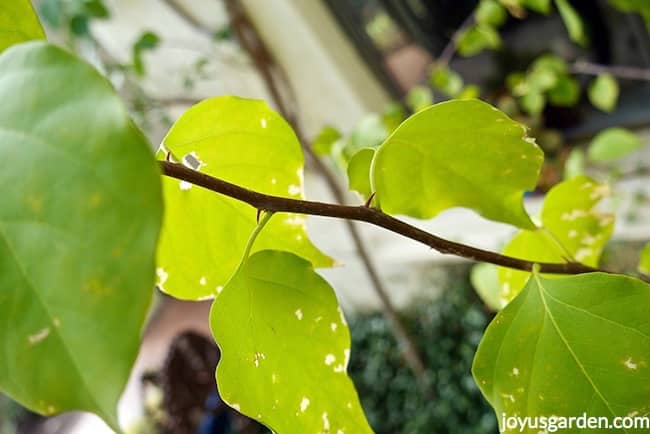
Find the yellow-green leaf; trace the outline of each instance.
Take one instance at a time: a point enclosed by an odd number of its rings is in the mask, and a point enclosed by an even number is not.
[[[323,278],[316,274],[308,261],[289,253],[266,250],[256,253],[248,259],[229,282],[214,303],[211,314],[211,328],[222,354],[217,370],[217,380],[220,393],[225,402],[238,411],[265,424],[277,434],[310,433],[340,433],[371,434],[353,384],[346,372],[350,355],[350,336],[347,324],[338,305],[334,291]]]
[[[557,185],[550,190],[544,201],[541,218],[542,228],[534,231],[522,230],[503,248],[503,254],[535,262],[564,262],[570,259],[592,266],[597,265],[605,244],[612,234],[614,223],[613,215],[595,210],[596,205],[605,197],[609,195],[609,187],[605,184],[600,184],[585,176],[576,176]],[[500,267],[499,272],[502,299],[506,302],[512,300],[523,287],[531,273]]]
[[[232,97],[219,97],[207,100],[189,109],[173,126],[163,141],[163,146],[172,158],[205,173],[263,193],[299,199],[303,197],[303,156],[299,142],[289,124],[263,102]],[[162,290],[178,298],[195,300],[215,296],[234,272],[240,260],[250,233],[256,225],[256,210],[246,204],[176,179],[166,178],[163,182],[165,200],[167,204],[158,256],[159,285]],[[285,213],[274,215],[256,242],[255,249],[271,248],[293,252],[308,259],[317,267],[330,266],[333,262],[312,244],[306,234],[304,216]]]
[[[370,181],[370,168],[372,160],[375,154],[375,150],[371,148],[364,148],[355,153],[348,163],[347,172],[350,190],[358,192],[362,197],[367,198],[372,194],[372,189]]]
[[[591,102],[596,108],[606,112],[611,112],[616,106],[619,94],[619,88],[617,80],[611,74],[601,74],[589,84],[588,95]]]
[[[9,47],[15,44],[32,40],[45,39],[45,34],[29,0],[5,0],[0,10],[0,52]]]
[[[592,161],[599,162],[606,162],[618,159],[636,150],[642,146],[641,139],[634,133],[626,129],[617,127],[613,127],[600,132],[592,141],[588,149],[588,156]]]
[[[582,46],[586,46],[588,41],[584,26],[583,20],[567,0],[555,0],[556,5],[571,39],[578,44]]]
[[[523,192],[534,189],[544,154],[530,137],[526,136],[526,128],[487,103],[476,100],[454,100],[434,105],[410,117],[379,147],[371,168],[371,178],[381,209],[392,214],[403,214],[419,218],[430,218],[447,209],[458,206],[472,209],[489,219],[500,221],[526,228],[535,227],[523,207]]]
[[[647,243],[641,251],[638,268],[638,271],[646,275],[650,276],[650,243]]]

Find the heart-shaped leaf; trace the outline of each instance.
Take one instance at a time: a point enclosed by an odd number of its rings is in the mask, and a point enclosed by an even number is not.
[[[535,227],[523,207],[523,191],[534,189],[543,159],[543,153],[533,140],[526,136],[526,128],[487,103],[476,100],[454,100],[437,104],[417,113],[402,123],[378,149],[371,168],[373,187],[383,211],[393,214],[404,214],[419,218],[430,218],[447,209],[458,206],[470,208],[487,218],[508,223],[525,228]]]
[[[188,110],[173,126],[163,141],[163,148],[175,159],[202,172],[260,192],[299,199],[303,197],[303,158],[300,144],[289,125],[263,102],[232,97],[219,97],[204,101]],[[163,183],[165,200],[167,206],[158,254],[159,287],[177,298],[195,300],[213,296],[217,294],[237,268],[249,236],[256,225],[256,210],[246,204],[176,179],[165,179]],[[313,246],[306,233],[304,216],[284,213],[274,215],[254,245],[257,250],[268,248],[291,251],[311,261],[316,266],[330,266],[332,261]]]
[[[577,417],[586,412],[588,416],[608,418],[610,422],[616,417],[647,415],[650,410],[650,386],[647,380],[650,368],[650,324],[647,313],[650,302],[650,286],[633,278],[602,273],[592,273],[556,279],[546,279],[534,274],[523,291],[499,313],[489,326],[479,346],[473,365],[473,375],[483,394],[493,407],[501,425],[504,417]],[[544,428],[538,426],[515,432],[537,433]],[[647,429],[627,429],[627,433],[647,433]],[[565,432],[576,433],[588,432],[574,427]]]
[[[214,302],[211,314],[211,327],[222,354],[217,370],[217,381],[221,396],[231,407],[263,423],[279,434],[304,433],[372,433],[359,402],[354,386],[347,374],[347,367],[350,354],[350,335],[333,290],[313,269],[309,262],[290,253],[266,250],[256,253],[245,262]]]
[[[38,19],[34,11],[30,0],[12,0],[5,1],[0,9],[0,52],[9,47],[15,44],[32,40],[45,39],[45,35]]]

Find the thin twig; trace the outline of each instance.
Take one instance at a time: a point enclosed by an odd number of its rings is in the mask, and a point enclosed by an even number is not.
[[[286,212],[366,222],[419,242],[443,254],[449,254],[473,260],[524,271],[531,271],[536,263],[539,267],[539,272],[553,274],[579,274],[598,271],[605,271],[576,262],[558,263],[534,262],[504,255],[441,238],[384,213],[377,209],[363,206],[351,206],[273,196],[250,190],[173,162],[159,161],[164,175],[189,182],[196,185],[246,203],[259,210],[278,212]]]
[[[577,61],[569,65],[570,71],[576,74],[589,75],[611,74],[613,76],[622,79],[633,80],[650,81],[650,69],[627,66],[613,65],[602,65],[584,61]]]
[[[447,67],[455,55],[457,51],[460,39],[465,31],[475,23],[475,14],[473,10],[455,31],[439,56],[435,63],[436,67]]]
[[[262,77],[279,111],[292,126],[297,135],[310,162],[317,172],[321,174],[337,203],[345,204],[345,195],[337,180],[328,168],[310,147],[301,127],[300,117],[295,103],[296,99],[285,72],[277,63],[254,26],[250,21],[238,0],[226,0],[226,5],[234,31],[245,50],[249,53]],[[418,378],[422,380],[425,374],[426,369],[415,342],[400,319],[387,291],[383,284],[362,238],[353,222],[346,219],[345,224],[358,254],[374,289],[383,307],[382,312],[388,320],[406,362]],[[428,396],[432,397],[432,392],[425,390]],[[425,382],[420,380],[420,384],[424,387]]]

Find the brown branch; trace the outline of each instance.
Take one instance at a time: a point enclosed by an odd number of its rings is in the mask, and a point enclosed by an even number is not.
[[[570,65],[570,71],[576,74],[589,75],[611,74],[613,76],[622,79],[648,81],[650,81],[650,69],[616,65],[611,66],[596,64],[584,61],[576,61]]]
[[[485,262],[504,267],[525,271],[531,271],[536,263],[540,272],[552,274],[579,274],[598,271],[604,271],[577,262],[557,263],[533,262],[500,254],[441,238],[384,213],[377,209],[363,206],[351,206],[273,196],[247,189],[176,163],[161,161],[160,165],[164,175],[189,182],[193,184],[246,203],[259,210],[278,212],[287,212],[365,222],[388,230],[421,243],[443,254],[449,254],[481,262]]]

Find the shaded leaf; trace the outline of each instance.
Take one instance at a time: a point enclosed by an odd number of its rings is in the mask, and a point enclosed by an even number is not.
[[[491,26],[483,24],[479,24],[471,27],[461,34],[458,43],[458,52],[463,56],[472,56],[477,54],[486,49],[495,49],[501,46],[501,39],[498,32]]]
[[[371,148],[364,148],[357,152],[350,160],[348,164],[347,172],[350,190],[358,192],[362,197],[367,198],[372,194],[372,189],[370,181],[370,168],[372,160],[375,154],[375,150]]]
[[[0,58],[0,122],[1,184],[5,186],[0,216],[0,343],[0,389],[28,408],[47,415],[73,410],[95,412],[117,430],[116,405],[128,378],[139,347],[140,335],[150,303],[154,281],[154,258],[162,211],[159,170],[146,139],[133,124],[112,87],[97,71],[62,49],[39,42],[20,45],[5,51]]]
[[[535,227],[522,206],[523,191],[534,189],[544,155],[533,140],[526,136],[526,128],[487,103],[476,100],[453,100],[434,105],[410,117],[379,147],[372,166],[371,178],[381,209],[392,214],[404,214],[419,218],[430,218],[447,209],[457,206],[467,207],[490,219],[528,228]]]
[[[481,0],[475,12],[475,18],[478,23],[489,25],[493,27],[499,27],[504,23],[507,18],[507,11],[501,6],[497,0]]]
[[[571,5],[568,0],[555,0],[556,5],[571,39],[578,44],[582,46],[586,46],[588,41],[584,26],[584,22],[580,16]]]
[[[158,35],[149,31],[144,31],[133,45],[132,52],[132,59],[134,70],[141,75],[145,73],[145,68],[143,60],[143,53],[146,51],[155,49],[160,43],[160,39]]]
[[[576,79],[567,75],[561,75],[558,79],[555,85],[548,92],[548,98],[550,103],[556,106],[573,106],[578,102],[580,95],[580,86]]]
[[[483,394],[493,407],[501,425],[504,416],[530,417],[555,415],[564,417],[579,416],[586,412],[588,416],[609,418],[648,414],[650,399],[650,388],[647,383],[650,355],[650,324],[647,318],[647,307],[650,303],[650,287],[641,281],[624,276],[601,273],[592,273],[549,280],[534,274],[519,296],[501,311],[488,327],[474,359],[473,375]],[[627,433],[642,433],[644,429],[627,429]],[[541,427],[521,431],[527,433],[537,433]],[[566,431],[575,433],[587,431],[575,428]]]
[[[312,147],[314,151],[317,155],[324,156],[330,154],[334,143],[341,139],[342,135],[337,129],[331,126],[325,126],[319,133],[312,143]]]
[[[416,112],[421,110],[433,104],[433,94],[430,88],[425,86],[418,85],[411,88],[408,93],[406,97],[406,104],[412,111]]]
[[[522,230],[503,248],[503,254],[535,262],[563,262],[570,259],[592,266],[597,266],[605,244],[613,232],[614,218],[611,214],[600,212],[594,209],[601,200],[609,195],[609,187],[605,184],[599,184],[585,176],[577,176],[562,182],[551,189],[544,200],[541,217],[542,228],[534,231]],[[518,294],[530,276],[528,272],[499,267],[499,280],[501,284],[501,296],[504,301],[510,301]]]
[[[493,311],[499,311],[504,305],[504,304],[501,298],[501,287],[498,278],[497,268],[494,264],[481,263],[472,267],[470,275],[470,278],[472,285],[483,302]]]
[[[222,352],[222,357],[217,368],[217,382],[221,396],[231,407],[263,423],[279,434],[318,432],[333,433],[372,433],[359,402],[355,388],[347,373],[350,350],[350,334],[333,290],[312,268],[308,262],[292,254],[274,251],[261,251],[250,257],[233,277],[215,301],[211,313],[211,329]]]
[[[300,145],[290,125],[263,102],[232,97],[218,97],[201,102],[184,113],[173,126],[163,141],[164,150],[171,152],[172,158],[200,171],[259,192],[291,198],[303,198],[303,158]],[[174,179],[164,178],[163,183],[165,200],[167,205],[158,255],[159,284],[162,290],[178,298],[195,300],[216,295],[236,269],[249,236],[256,224],[256,210],[244,203]],[[256,242],[255,249],[271,248],[290,251],[306,258],[319,267],[332,265],[332,261],[313,246],[306,234],[304,216],[283,213],[274,215]]]
[[[430,79],[431,85],[437,90],[450,97],[456,97],[463,89],[463,79],[458,73],[446,67],[438,67],[433,70]]]
[[[45,35],[38,19],[29,0],[12,0],[5,1],[0,9],[0,52],[15,44],[32,40],[45,39]]]
[[[640,138],[632,132],[626,129],[617,127],[613,127],[600,132],[591,142],[588,149],[588,156],[592,161],[601,162],[605,162],[619,159],[643,146]]]
[[[519,102],[523,110],[529,114],[535,116],[539,115],[543,110],[546,103],[546,99],[543,93],[536,91],[532,91],[519,98]]]
[[[601,74],[589,84],[588,95],[590,100],[593,105],[599,109],[606,112],[611,112],[616,106],[619,94],[619,88],[617,80],[609,74]]]

